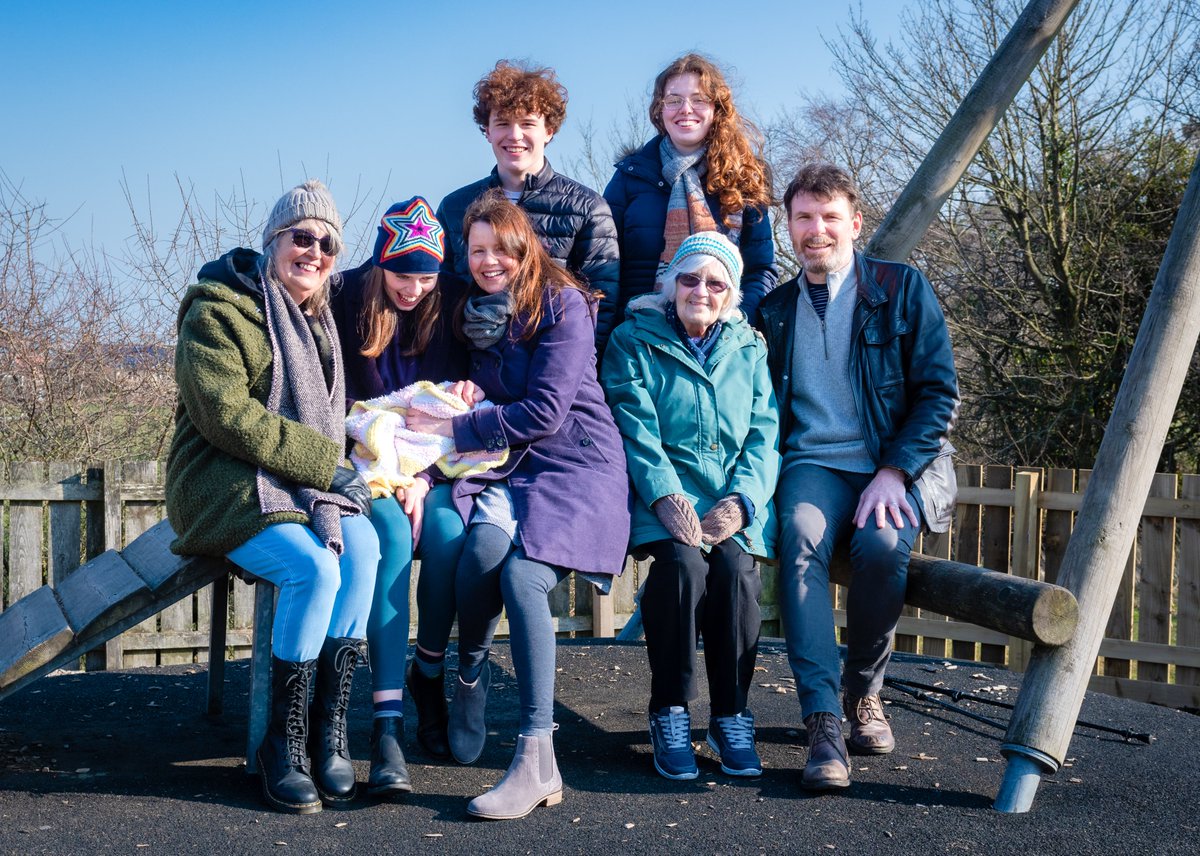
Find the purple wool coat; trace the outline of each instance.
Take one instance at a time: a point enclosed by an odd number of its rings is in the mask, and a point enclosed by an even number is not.
[[[455,445],[459,451],[510,449],[510,459],[503,468],[478,477],[459,479],[454,488],[455,505],[467,521],[474,498],[491,479],[506,478],[514,502],[523,548],[531,559],[571,570],[616,575],[623,570],[630,528],[630,492],[622,441],[597,379],[594,337],[596,323],[585,295],[576,289],[566,289],[548,300],[542,320],[532,338],[522,340],[522,319],[514,319],[511,334],[485,350],[472,350],[469,376],[497,406],[454,417],[452,422]]]

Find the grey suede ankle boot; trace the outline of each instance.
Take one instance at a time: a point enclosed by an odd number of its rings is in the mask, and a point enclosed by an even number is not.
[[[493,789],[471,801],[467,810],[472,816],[493,820],[518,819],[527,815],[540,805],[556,805],[562,801],[562,781],[554,754],[552,733],[535,736],[518,735],[514,758],[504,776]]]

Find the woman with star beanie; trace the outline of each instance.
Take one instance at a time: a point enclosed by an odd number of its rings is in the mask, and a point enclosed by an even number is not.
[[[381,558],[367,634],[371,663],[374,709],[368,794],[382,797],[412,791],[403,751],[403,696],[406,682],[417,711],[417,740],[427,753],[438,758],[450,757],[446,735],[447,715],[442,664],[455,614],[455,571],[464,538],[464,527],[450,500],[450,484],[435,471],[419,473],[410,486],[372,500],[372,520],[380,540]],[[419,381],[459,381],[467,376],[468,351],[454,336],[450,316],[461,294],[445,292],[456,287],[438,274],[445,247],[445,234],[426,199],[418,196],[391,206],[380,218],[373,253],[369,261],[343,275],[343,286],[333,299],[333,311],[339,328],[346,367],[346,405],[392,393]],[[414,553],[422,560],[417,587],[418,627],[416,656],[406,672],[410,622],[410,587]]]

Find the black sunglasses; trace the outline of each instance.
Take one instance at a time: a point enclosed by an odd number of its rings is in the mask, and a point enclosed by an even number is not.
[[[679,273],[676,277],[676,284],[687,289],[694,289],[699,287],[702,283],[706,284],[708,291],[714,294],[720,294],[729,288],[729,284],[720,280],[709,279],[705,280],[695,274],[687,273]]]
[[[335,255],[333,238],[328,235],[319,239],[308,230],[292,228],[287,230],[291,236],[292,244],[301,250],[308,249],[317,242],[322,254],[330,256]]]

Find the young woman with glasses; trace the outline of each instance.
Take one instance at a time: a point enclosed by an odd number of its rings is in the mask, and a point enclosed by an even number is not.
[[[629,300],[650,291],[686,236],[703,231],[719,231],[738,248],[745,267],[740,284],[743,312],[753,321],[759,300],[776,286],[778,279],[774,263],[774,244],[768,214],[771,192],[767,167],[760,154],[761,133],[735,109],[731,90],[717,64],[699,54],[687,54],[674,61],[655,78],[649,111],[651,121],[659,133],[644,146],[618,162],[614,176],[604,192],[617,226],[621,263],[618,316],[622,320]]]

